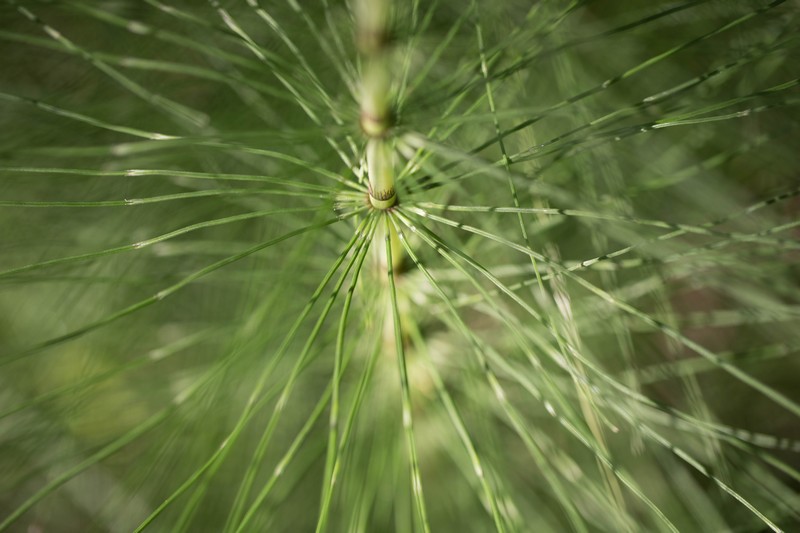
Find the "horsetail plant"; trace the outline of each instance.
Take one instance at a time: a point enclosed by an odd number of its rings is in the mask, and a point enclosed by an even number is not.
[[[518,1],[285,0],[7,0],[0,4],[0,413],[0,531],[338,532],[437,531],[795,531],[800,523],[800,399],[797,388],[800,311],[798,145],[800,7],[792,0]]]
[[[390,30],[391,10],[391,0],[357,0],[355,7],[356,29],[356,39],[362,60],[360,115],[361,129],[367,138],[366,157],[370,185],[369,200],[374,208],[382,210],[394,206],[396,199],[394,176],[393,151],[388,137],[392,126],[392,60],[390,48],[391,36]]]

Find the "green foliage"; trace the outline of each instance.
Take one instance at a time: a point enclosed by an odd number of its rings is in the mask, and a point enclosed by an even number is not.
[[[0,5],[0,500],[0,530],[17,531],[735,531],[795,530],[800,526],[799,245],[800,5],[790,0],[394,2],[390,35],[368,69],[356,43],[356,8],[346,1],[13,0]],[[399,199],[390,210],[370,207],[362,83],[371,84],[374,108],[393,107],[369,131]]]

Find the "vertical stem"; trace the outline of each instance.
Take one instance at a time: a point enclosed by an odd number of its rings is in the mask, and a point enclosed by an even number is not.
[[[389,0],[357,0],[355,5],[356,25],[356,41],[362,61],[362,70],[360,102],[360,126],[367,138],[366,158],[370,185],[369,199],[372,206],[377,209],[388,209],[396,203],[394,176],[393,145],[387,137],[392,125],[392,80],[390,40],[391,5]]]
[[[392,255],[391,235],[395,233],[389,218],[394,215],[390,212],[384,213],[386,230],[385,237],[385,248],[387,256],[389,289],[398,367],[400,376],[402,396],[402,417],[410,463],[410,470],[411,486],[417,512],[419,516],[419,523],[424,533],[430,532],[423,492],[421,476],[414,435],[411,396],[400,316],[398,305],[394,271],[392,265],[394,261]]]
[[[393,148],[387,139],[379,138],[371,138],[367,141],[366,154],[370,187],[370,203],[377,209],[386,209],[393,206],[396,201],[396,195],[394,187],[394,157]]]

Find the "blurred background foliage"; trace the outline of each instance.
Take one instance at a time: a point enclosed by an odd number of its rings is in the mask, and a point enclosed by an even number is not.
[[[395,276],[401,331],[394,331],[381,243],[386,216],[361,209],[363,201],[342,182],[363,183],[363,138],[358,125],[358,68],[351,6],[343,1],[296,2],[132,0],[16,1],[0,3],[0,526],[10,531],[311,531],[326,524],[330,531],[740,531],[795,530],[800,523],[798,353],[800,345],[798,37],[800,5],[792,0],[397,2],[393,26],[399,207],[391,216],[409,243]],[[378,221],[374,241],[356,282],[350,269],[337,293],[333,281],[317,291],[332,266],[360,257],[348,243],[362,221]],[[407,367],[424,511],[413,490],[395,341],[398,334]],[[343,337],[338,446],[329,447],[329,414],[339,322],[350,283],[356,288]],[[322,512],[332,455],[341,463],[328,511]]]

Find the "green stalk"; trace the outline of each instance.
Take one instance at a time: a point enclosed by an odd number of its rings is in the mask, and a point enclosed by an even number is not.
[[[362,63],[360,102],[360,121],[361,129],[367,137],[366,158],[370,186],[369,191],[369,201],[374,208],[382,210],[392,207],[397,201],[394,184],[394,176],[393,145],[388,139],[392,123],[392,71],[389,28],[391,16],[390,0],[357,0],[356,5],[356,39]]]
[[[394,179],[393,148],[387,140],[382,138],[368,139],[366,153],[370,186],[369,191],[371,205],[377,209],[387,209],[393,206],[397,201],[394,185]]]
[[[386,230],[385,241],[386,261],[389,266],[388,271],[389,290],[397,360],[401,384],[402,398],[402,418],[410,464],[410,474],[412,491],[420,525],[424,533],[429,533],[430,529],[423,492],[421,476],[413,426],[412,405],[408,372],[403,337],[403,332],[397,298],[396,280],[393,266],[392,245],[390,241],[391,229],[393,225],[389,218],[394,215],[390,212],[385,214],[385,224]]]

